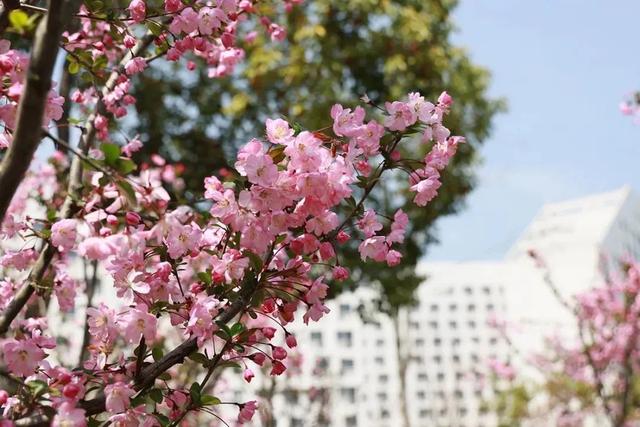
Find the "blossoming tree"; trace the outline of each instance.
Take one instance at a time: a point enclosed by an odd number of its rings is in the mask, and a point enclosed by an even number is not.
[[[206,67],[211,78],[227,75],[244,57],[235,41],[257,24],[277,43],[286,31],[255,2],[247,0],[131,2],[126,9],[107,1],[51,1],[44,6],[6,0],[0,15],[8,33],[0,43],[2,145],[4,149],[0,166],[0,211],[2,240],[0,295],[0,348],[8,386],[0,392],[3,426],[135,425],[156,426],[177,425],[194,417],[220,418],[224,406],[237,406],[239,424],[251,420],[257,402],[224,402],[208,392],[210,379],[229,366],[245,365],[244,379],[252,379],[251,365],[269,366],[271,376],[283,374],[289,349],[298,344],[286,326],[300,317],[303,322],[318,321],[326,313],[327,277],[344,280],[350,273],[340,263],[341,248],[356,240],[362,261],[395,266],[403,255],[395,248],[402,242],[409,218],[403,211],[375,211],[367,204],[371,192],[394,171],[406,175],[415,205],[425,206],[437,195],[441,173],[461,142],[443,123],[453,101],[445,91],[432,103],[417,93],[379,105],[363,98],[364,107],[335,105],[327,115],[327,127],[308,131],[279,119],[269,119],[240,150],[232,172],[223,177],[206,177],[199,203],[189,207],[172,201],[163,184],[170,182],[171,168],[157,157],[154,164],[136,165],[131,158],[142,143],[120,130],[135,99],[130,92],[133,79],[161,60],[183,62],[188,70]],[[117,300],[112,304],[101,303],[86,309],[89,335],[78,367],[63,366],[56,357],[57,331],[49,329],[39,307],[54,295],[59,312],[71,311],[83,285],[69,267],[78,259],[88,260],[106,271]],[[65,53],[69,69],[86,84],[65,100],[51,83],[57,53]],[[45,163],[28,168],[42,139],[52,140],[58,148]],[[399,147],[416,138],[429,147],[428,154],[419,159],[403,157]],[[54,123],[65,115],[74,132],[60,132]],[[180,369],[186,365],[198,375],[194,381]],[[283,1],[285,14],[297,2]]]
[[[640,349],[639,333],[640,287],[640,265],[633,261],[622,263],[619,271],[610,272],[604,284],[588,290],[576,296],[575,301],[567,301],[561,297],[539,255],[532,253],[544,273],[544,280],[565,307],[575,317],[576,333],[573,341],[552,336],[547,339],[547,351],[533,355],[515,354],[517,359],[527,358],[537,374],[533,376],[520,372],[523,365],[496,363],[491,367],[497,392],[493,407],[505,425],[557,425],[565,427],[579,427],[587,425],[606,425],[621,427],[636,425],[640,417],[640,367],[637,362]]]

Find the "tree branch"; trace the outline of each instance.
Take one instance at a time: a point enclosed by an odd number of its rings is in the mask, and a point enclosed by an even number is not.
[[[77,0],[59,1],[50,0],[49,10],[38,26],[26,76],[25,88],[20,100],[17,113],[16,125],[13,140],[0,165],[0,219],[4,218],[14,195],[19,185],[24,178],[36,150],[41,140],[41,125],[43,120],[48,93],[51,87],[51,79],[57,55],[60,38],[79,3]],[[10,9],[13,3],[5,1],[4,7]]]
[[[54,247],[47,243],[32,270],[27,280],[0,317],[0,336],[4,335],[8,330],[12,322],[28,301],[35,290],[37,284],[43,277],[56,251]],[[116,70],[111,73],[102,91],[102,96],[98,101],[94,113],[89,116],[86,123],[85,129],[79,144],[78,151],[85,155],[93,144],[96,135],[95,120],[98,114],[103,111],[105,107],[102,99],[115,87],[118,77],[125,65],[131,58],[140,54],[153,42],[155,36],[149,34],[140,40],[136,46],[125,54]],[[59,219],[71,218],[76,209],[76,202],[82,187],[82,167],[83,159],[79,156],[75,156],[71,164],[66,197],[59,215]],[[31,126],[37,134],[38,141],[42,134],[41,126]],[[0,198],[4,188],[2,183],[0,171]],[[17,142],[14,138],[11,148],[15,147]],[[28,167],[28,162],[24,165]]]

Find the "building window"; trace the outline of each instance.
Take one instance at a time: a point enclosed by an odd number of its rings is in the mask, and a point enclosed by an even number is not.
[[[472,294],[472,288],[468,287],[465,287],[464,290],[465,294],[470,295]]]
[[[489,295],[491,292],[490,288],[488,287],[483,287],[482,290],[485,295]]]
[[[348,315],[351,311],[351,306],[348,304],[340,304],[339,308],[340,316],[344,317],[344,316]]]
[[[386,402],[388,397],[386,392],[380,392],[376,394],[378,395],[377,396],[378,400],[385,402]]]
[[[430,310],[433,312],[437,312],[439,308],[440,307],[436,304],[432,304],[430,307]]]
[[[388,410],[384,409],[382,409],[380,413],[381,414],[381,418],[389,418],[390,415]]]
[[[442,341],[441,338],[434,338],[434,346],[440,346]]]
[[[322,332],[311,332],[310,338],[311,336],[311,341],[314,345],[318,346],[322,346],[323,345]]]
[[[291,418],[290,421],[290,426],[293,427],[303,427],[304,425],[303,421],[301,419],[297,418]]]
[[[432,413],[432,411],[428,409],[421,409],[419,413],[419,417],[422,418],[430,418]]]
[[[385,346],[385,342],[384,339],[380,338],[376,340],[376,343],[377,347],[383,347]]]
[[[379,356],[375,358],[375,363],[378,365],[384,365],[384,358]]]
[[[415,321],[411,321],[409,324],[410,328],[413,329],[419,329],[419,322]]]
[[[435,355],[433,358],[434,363],[436,364],[440,364],[442,360],[442,357],[439,355]]]
[[[419,338],[415,340],[415,345],[419,347],[425,346],[424,345],[425,342],[423,338]]]
[[[452,329],[456,329],[457,327],[457,322],[455,321],[450,321],[449,323],[449,327]]]
[[[440,382],[444,381],[445,377],[445,374],[441,372],[440,371],[437,375],[437,380]]]
[[[433,329],[437,329],[438,325],[437,321],[430,321],[429,324],[430,328]]]
[[[354,368],[354,361],[351,359],[342,359],[341,364],[341,372],[342,374],[346,374],[352,372]]]
[[[455,304],[450,304],[449,307],[450,311],[456,311],[457,309],[457,305]]]
[[[321,370],[327,370],[329,366],[329,362],[328,358],[324,357],[320,358],[318,358],[316,367]]]
[[[418,375],[418,380],[424,381],[428,380],[428,375],[425,373],[421,373],[419,374]]]
[[[421,399],[425,399],[426,397],[426,393],[423,391],[418,391],[416,394],[417,398]]]
[[[340,345],[344,347],[352,347],[353,343],[352,333],[350,332],[338,332],[337,334],[337,338]]]
[[[381,383],[387,383],[388,381],[388,375],[384,374],[381,375],[380,374],[378,378]]]
[[[476,322],[472,320],[468,321],[468,327],[472,329],[474,329],[476,326]]]
[[[342,399],[350,403],[355,403],[356,399],[356,392],[354,388],[346,387],[344,387],[340,389],[340,395]]]
[[[284,391],[284,395],[286,402],[292,404],[296,404],[298,401],[298,394],[296,391],[292,390],[286,390]]]
[[[452,342],[452,346],[456,347],[460,345],[460,340],[459,338],[455,338],[450,342]]]
[[[474,312],[476,308],[475,304],[470,304],[467,306],[467,310],[470,312]]]
[[[357,417],[355,416],[350,416],[345,418],[345,422],[346,426],[356,426],[357,424]]]

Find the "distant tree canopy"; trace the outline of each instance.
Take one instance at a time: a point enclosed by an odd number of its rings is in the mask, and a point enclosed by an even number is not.
[[[443,184],[440,195],[424,209],[407,202],[399,205],[397,200],[410,200],[407,189],[407,175],[402,175],[375,193],[374,203],[404,209],[412,219],[403,251],[403,265],[391,270],[385,264],[369,265],[363,270],[355,246],[341,262],[352,271],[351,282],[333,289],[339,291],[360,281],[378,283],[383,291],[383,308],[390,311],[414,301],[414,290],[422,280],[415,275],[415,265],[430,243],[435,242],[434,221],[441,216],[456,213],[475,183],[473,169],[478,162],[477,150],[490,133],[493,118],[503,107],[503,101],[488,97],[489,72],[473,63],[465,50],[453,44],[451,38],[455,28],[450,15],[458,2],[445,0],[353,0],[346,2],[323,0],[308,0],[295,7],[285,24],[288,34],[285,43],[273,43],[262,35],[246,45],[247,59],[240,73],[228,78],[211,80],[204,70],[186,73],[171,64],[142,75],[135,90],[138,119],[129,130],[140,134],[145,145],[141,157],[157,151],[171,161],[184,163],[185,197],[193,199],[201,192],[203,178],[226,166],[237,148],[250,138],[264,135],[264,118],[283,116],[310,129],[322,129],[330,124],[329,111],[333,103],[356,104],[365,92],[374,103],[400,98],[412,91],[421,92],[427,99],[435,99],[443,87],[453,96],[455,103],[446,125],[454,132],[467,138],[468,144],[464,144],[443,176]],[[414,158],[424,157],[425,149],[416,141]],[[393,197],[400,192],[407,193],[403,198]]]

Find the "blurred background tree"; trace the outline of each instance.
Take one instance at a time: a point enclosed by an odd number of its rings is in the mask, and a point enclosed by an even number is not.
[[[141,157],[157,151],[170,161],[184,164],[185,198],[194,199],[201,193],[203,178],[227,166],[236,149],[250,138],[264,134],[264,118],[283,116],[310,129],[321,129],[330,124],[329,109],[336,102],[354,106],[365,92],[375,103],[401,98],[411,91],[419,91],[428,99],[436,99],[443,87],[454,97],[455,103],[446,125],[454,132],[467,138],[468,144],[463,145],[445,173],[441,194],[424,209],[409,203],[399,206],[393,194],[407,189],[407,176],[399,176],[397,181],[376,193],[375,203],[401,207],[414,218],[405,244],[402,268],[389,269],[383,264],[362,270],[356,252],[340,261],[351,270],[355,281],[374,278],[385,291],[385,308],[389,310],[412,302],[414,290],[421,281],[415,277],[414,265],[436,239],[433,224],[438,217],[456,213],[475,184],[473,169],[479,163],[478,148],[489,135],[493,118],[504,106],[504,101],[488,96],[489,71],[473,63],[465,51],[451,41],[455,27],[450,16],[458,1],[444,0],[354,0],[347,2],[324,0],[308,0],[297,6],[286,17],[287,39],[281,43],[270,42],[260,31],[253,42],[245,44],[247,61],[236,75],[221,79],[210,79],[205,71],[188,73],[171,64],[142,75],[135,89],[137,100],[137,119],[129,128],[130,134],[140,134],[144,146]],[[424,155],[425,148],[415,144],[415,153],[404,153],[406,157],[418,158]],[[277,7],[270,3],[260,7]]]
[[[376,103],[402,98],[410,91],[417,91],[434,101],[444,87],[456,101],[446,124],[456,134],[465,136],[468,143],[461,146],[450,167],[444,173],[440,195],[425,208],[397,201],[412,199],[393,197],[400,192],[407,192],[407,175],[402,176],[374,193],[374,203],[404,209],[412,219],[402,251],[404,255],[402,265],[392,269],[383,264],[369,264],[363,269],[355,246],[339,261],[353,273],[349,282],[332,286],[332,291],[339,292],[358,283],[373,284],[381,289],[380,308],[397,320],[399,308],[415,303],[415,289],[424,279],[416,275],[415,266],[429,245],[437,240],[434,225],[437,218],[458,212],[475,183],[473,168],[479,164],[478,148],[489,135],[494,116],[504,108],[504,101],[488,96],[489,72],[471,61],[466,51],[452,42],[455,27],[451,15],[458,2],[451,0],[352,0],[345,2],[326,0],[307,0],[293,9],[283,24],[288,33],[285,42],[273,43],[260,32],[252,42],[245,44],[247,60],[235,76],[211,80],[204,71],[187,73],[171,65],[142,75],[136,89],[138,119],[129,132],[140,134],[144,147],[141,157],[157,151],[170,161],[184,163],[185,198],[194,200],[201,193],[203,178],[227,166],[239,145],[264,133],[264,118],[282,116],[309,129],[322,129],[330,124],[329,109],[336,102],[353,107],[365,93]],[[399,339],[400,377],[404,378],[409,358]],[[403,153],[405,157],[418,158],[425,156],[426,148],[415,142],[412,153]],[[272,3],[259,7],[276,7]]]

